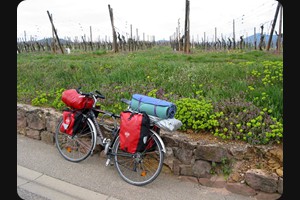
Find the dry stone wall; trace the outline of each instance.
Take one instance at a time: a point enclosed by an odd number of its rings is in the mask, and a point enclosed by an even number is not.
[[[248,145],[236,146],[231,144],[219,143],[214,143],[203,140],[197,141],[192,141],[183,135],[177,132],[173,133],[167,132],[161,130],[160,134],[165,144],[167,151],[165,159],[165,164],[174,174],[206,186],[213,187],[223,187],[232,192],[248,196],[254,196],[261,199],[265,198],[270,199],[278,199],[283,192],[283,172],[273,173],[268,173],[261,169],[249,169],[244,174],[233,169],[245,160],[249,156],[249,152],[259,149],[264,154],[269,154],[273,151],[272,147],[264,146],[259,147]],[[21,134],[33,139],[40,140],[48,144],[55,145],[54,135],[57,123],[62,113],[50,108],[44,108],[23,104],[17,104],[17,134]],[[231,167],[232,171],[228,178],[219,173],[211,173],[222,171],[222,167]],[[282,152],[279,157],[282,163]]]

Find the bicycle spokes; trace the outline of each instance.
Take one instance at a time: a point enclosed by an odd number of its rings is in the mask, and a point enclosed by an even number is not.
[[[92,131],[91,130],[91,125],[88,123],[84,130],[82,129],[72,136],[62,132],[57,128],[55,136],[55,142],[60,154],[67,160],[74,162],[78,162],[83,160],[88,157],[92,153],[94,141],[95,139]],[[59,127],[62,122],[61,120],[58,126]]]
[[[114,158],[116,167],[122,179],[129,183],[133,185],[138,185],[140,186],[148,184],[154,180],[158,176],[161,171],[163,163],[164,155],[161,146],[158,141],[158,139],[152,136],[154,143],[147,147],[152,147],[142,152],[138,152],[134,154],[126,153],[120,149],[119,140],[119,136],[116,140],[112,151]]]

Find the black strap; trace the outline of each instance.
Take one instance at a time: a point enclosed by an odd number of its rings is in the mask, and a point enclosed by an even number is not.
[[[138,110],[140,113],[140,107],[142,99],[142,98],[141,96],[138,100]]]

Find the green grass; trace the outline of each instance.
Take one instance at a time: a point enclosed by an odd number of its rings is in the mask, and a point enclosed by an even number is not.
[[[113,53],[104,51],[84,52],[75,51],[70,54],[34,53],[23,53],[17,55],[17,102],[60,109],[64,105],[56,103],[60,100],[60,91],[81,86],[83,91],[89,91],[100,90],[107,98],[101,102],[104,108],[117,112],[125,108],[120,102],[120,98],[131,98],[131,94],[138,93],[153,96],[174,102],[184,98],[196,98],[200,96],[213,103],[217,103],[225,99],[234,98],[244,93],[244,101],[251,102],[262,109],[266,107],[274,111],[270,114],[282,123],[283,115],[283,82],[282,78],[283,66],[283,56],[265,51],[230,51],[208,52],[194,50],[189,54],[172,51],[170,47],[164,46],[156,46],[151,49],[141,51]]]

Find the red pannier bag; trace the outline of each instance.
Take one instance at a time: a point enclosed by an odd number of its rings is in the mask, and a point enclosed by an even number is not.
[[[120,130],[119,134],[120,140],[120,149],[127,152],[132,153],[141,152],[145,150],[147,143],[148,138],[150,134],[150,118],[145,112],[139,113],[128,111],[122,111],[120,115]]]
[[[83,120],[82,122],[83,117],[82,112],[74,110],[64,110],[62,114],[63,114],[63,120],[61,125],[60,126],[60,131],[69,135],[73,136],[83,125]]]
[[[69,90],[65,90],[62,94],[62,98],[61,98],[64,103],[68,106],[74,109],[81,109],[88,108],[86,109],[92,108],[94,101],[92,98],[86,97],[85,96],[80,94],[74,89],[67,89]]]

